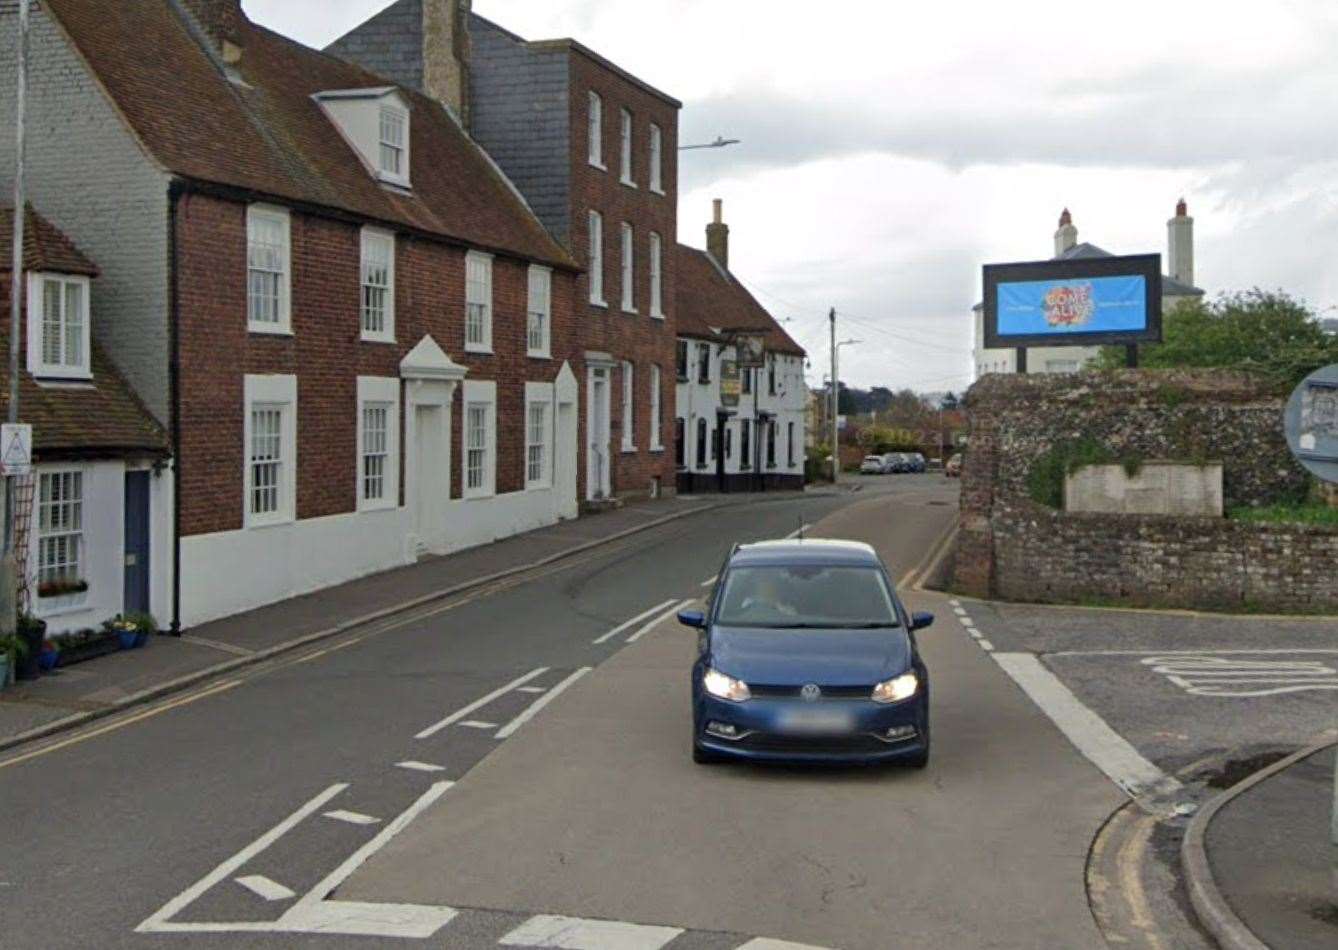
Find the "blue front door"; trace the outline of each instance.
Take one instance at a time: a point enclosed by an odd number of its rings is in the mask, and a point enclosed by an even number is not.
[[[150,565],[149,526],[149,485],[150,473],[146,471],[132,471],[125,473],[124,510],[125,515],[124,584],[124,599],[123,610],[149,612],[149,573]]]

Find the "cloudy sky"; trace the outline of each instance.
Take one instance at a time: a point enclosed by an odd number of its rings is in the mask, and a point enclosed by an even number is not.
[[[474,0],[474,10],[531,39],[571,35],[684,102],[680,133],[684,144],[726,136],[743,140],[731,149],[683,152],[680,170],[680,240],[701,246],[712,197],[724,198],[734,270],[810,352],[814,383],[827,371],[827,307],[837,307],[842,335],[863,341],[842,351],[842,380],[862,385],[958,390],[971,379],[971,305],[979,298],[981,262],[1047,258],[1060,209],[1070,207],[1080,236],[1115,253],[1165,252],[1166,220],[1183,194],[1196,221],[1196,282],[1211,294],[1254,286],[1287,289],[1320,309],[1338,304],[1338,3],[1328,0],[1271,0],[1266,4],[1184,0],[1094,5],[1025,0],[928,4],[858,0]],[[253,20],[320,47],[385,6],[389,0],[243,0]]]

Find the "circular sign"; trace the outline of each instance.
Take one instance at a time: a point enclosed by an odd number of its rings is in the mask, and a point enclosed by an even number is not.
[[[1288,446],[1295,457],[1313,474],[1324,481],[1338,483],[1338,363],[1316,370],[1303,380],[1290,397],[1285,411],[1284,425]]]

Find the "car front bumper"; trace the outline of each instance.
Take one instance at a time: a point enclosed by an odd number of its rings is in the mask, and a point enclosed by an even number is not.
[[[927,702],[923,694],[900,703],[885,705],[866,700],[852,701],[822,701],[821,707],[851,714],[852,730],[838,733],[795,733],[782,728],[781,720],[788,710],[811,708],[810,704],[789,700],[753,699],[739,704],[704,695],[699,699],[694,718],[695,731],[694,740],[699,748],[720,755],[759,761],[855,763],[889,761],[924,753],[928,735]],[[737,731],[734,737],[722,737],[711,728],[713,724],[731,726]],[[897,730],[901,733],[889,735],[890,730]]]

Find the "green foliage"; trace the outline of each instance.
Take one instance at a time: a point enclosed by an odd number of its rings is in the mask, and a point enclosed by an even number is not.
[[[1109,464],[1118,460],[1108,447],[1093,439],[1085,438],[1077,441],[1054,445],[1045,453],[1035,459],[1027,474],[1027,486],[1029,497],[1037,503],[1058,509],[1063,507],[1065,481],[1067,476],[1088,465]],[[1143,462],[1139,459],[1131,476]]]
[[[28,649],[27,643],[20,637],[13,635],[0,636],[0,656],[7,656],[12,664],[16,657],[20,659],[27,655]]]
[[[1300,504],[1279,504],[1263,507],[1240,507],[1231,509],[1228,515],[1232,520],[1249,522],[1290,523],[1338,526],[1338,508],[1320,504]]]
[[[1163,316],[1163,343],[1139,345],[1139,366],[1150,368],[1200,367],[1247,370],[1266,376],[1285,392],[1314,370],[1338,361],[1338,337],[1325,333],[1315,315],[1307,306],[1284,293],[1256,289],[1222,296],[1212,302],[1184,301]],[[1113,369],[1124,365],[1125,351],[1122,347],[1103,347],[1097,363],[1098,368]]]

